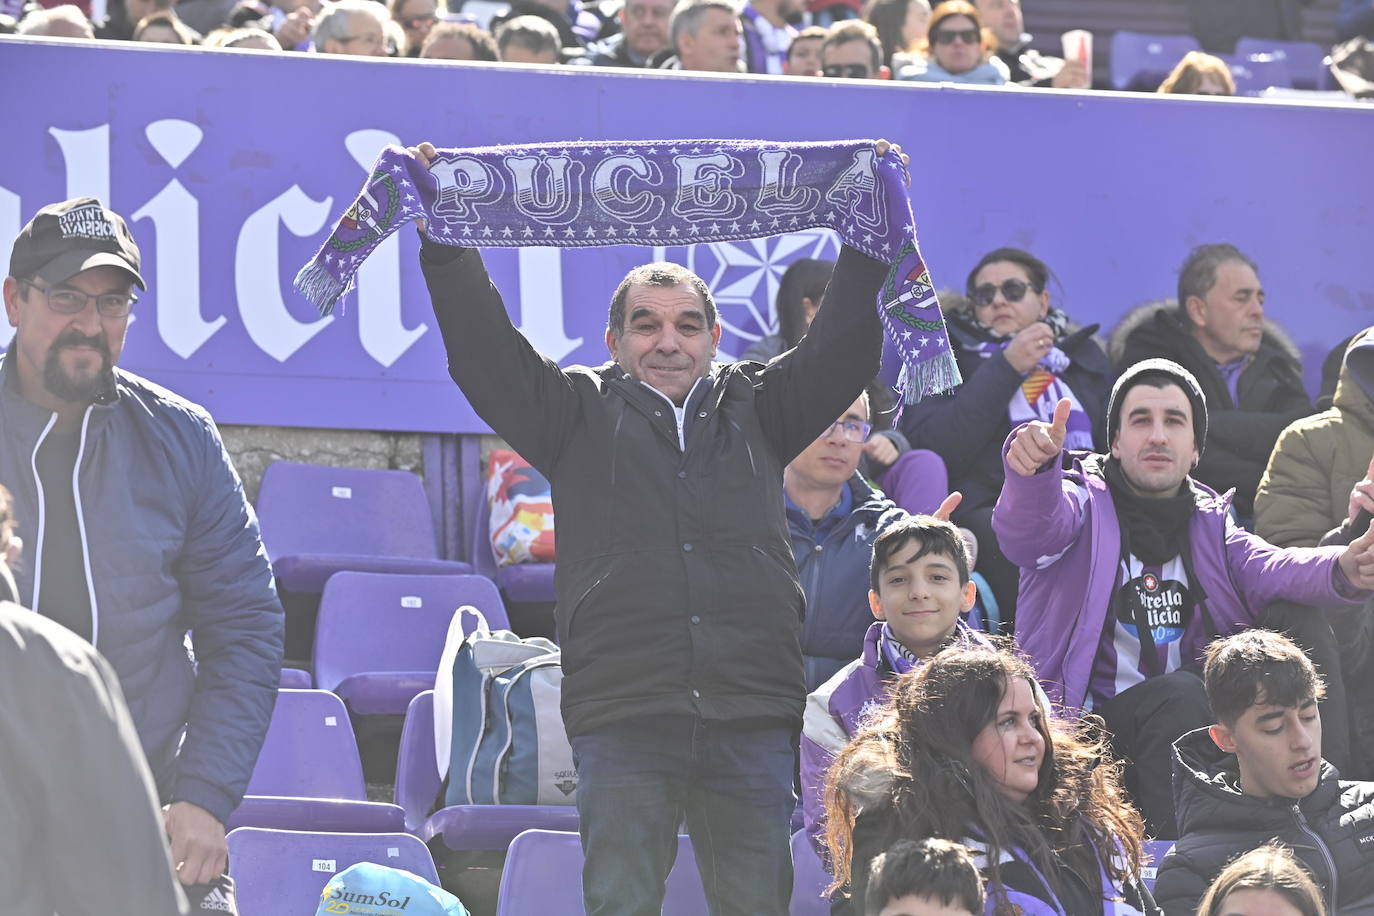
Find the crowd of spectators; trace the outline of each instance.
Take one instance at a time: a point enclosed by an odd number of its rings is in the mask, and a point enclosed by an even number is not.
[[[512,0],[508,3],[425,0],[76,0],[8,0],[0,3],[0,32],[73,38],[97,38],[346,55],[516,63],[549,66],[587,66],[1084,89],[1093,88],[1092,60],[1051,56],[1027,33],[1020,0],[793,0]],[[1223,12],[1213,0],[1193,0],[1195,32],[1206,48],[1235,45],[1235,35],[1282,40],[1298,39],[1296,12],[1269,19],[1241,11]],[[1233,96],[1237,90],[1226,61],[1199,50],[1188,54],[1159,88],[1159,92]],[[1374,32],[1374,9],[1369,0],[1343,0],[1334,41]],[[1221,22],[1230,44],[1216,37]]]

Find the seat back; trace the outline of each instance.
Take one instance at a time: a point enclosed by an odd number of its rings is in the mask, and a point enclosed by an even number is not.
[[[1158,869],[1164,857],[1174,847],[1174,842],[1169,840],[1146,840],[1143,845],[1143,859],[1141,873],[1142,881],[1149,890],[1153,892],[1158,873]]]
[[[582,881],[583,856],[578,833],[543,830],[528,830],[519,834],[510,844],[500,885],[497,916],[583,916]],[[662,913],[666,916],[700,916],[708,911],[690,840],[686,837],[679,837],[678,855],[667,880]]]
[[[809,835],[804,829],[795,832],[790,839],[794,873],[793,889],[789,911],[790,916],[829,916],[831,909],[829,898],[824,895],[824,889],[830,885],[831,878],[812,845]]]
[[[300,916],[317,912],[323,888],[334,875],[361,861],[403,869],[439,885],[437,872],[428,848],[416,838],[404,833],[372,834],[321,833],[240,827],[227,835],[230,865],[240,916]]]
[[[456,609],[468,604],[480,610],[493,628],[509,628],[509,622],[499,591],[489,579],[474,575],[422,575],[344,572],[331,575],[322,593],[314,645],[315,685],[331,691],[350,675],[367,672],[437,672],[451,619]]]
[[[1244,37],[1238,40],[1235,50],[1236,57],[1246,59],[1261,55],[1283,61],[1287,69],[1293,88],[1316,90],[1328,88],[1328,72],[1323,61],[1327,53],[1321,45],[1310,42],[1290,42]]]
[[[368,800],[357,744],[347,710],[340,698],[327,690],[279,690],[268,732],[245,794],[255,795]]]
[[[1153,91],[1188,52],[1201,49],[1197,40],[1189,35],[1160,35],[1123,31],[1113,34],[1111,45],[1110,66],[1112,88],[1120,90],[1127,89]]]
[[[1286,61],[1270,55],[1264,54],[1248,55],[1222,56],[1232,76],[1238,96],[1257,96],[1270,87],[1291,88],[1292,80]]]
[[[406,829],[412,832],[418,832],[434,809],[442,778],[439,773],[435,751],[435,731],[433,706],[434,690],[427,690],[412,698],[406,713],[399,744],[394,796],[395,803],[404,809]]]
[[[264,542],[271,560],[298,554],[344,554],[439,559],[432,514],[419,476],[405,471],[326,467],[292,462],[275,462],[265,470],[256,506]]]

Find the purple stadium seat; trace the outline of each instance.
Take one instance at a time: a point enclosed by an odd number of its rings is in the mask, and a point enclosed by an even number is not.
[[[1324,63],[1326,52],[1319,44],[1306,42],[1289,42],[1245,37],[1238,40],[1235,50],[1236,56],[1245,60],[1261,54],[1285,62],[1294,89],[1321,90],[1329,87],[1329,72]]]
[[[288,831],[245,827],[231,831],[227,836],[231,876],[234,880],[240,916],[304,916],[316,912],[323,888],[334,875],[359,862],[369,862],[404,869],[438,886],[437,870],[427,848],[418,839],[403,833],[343,833]]]
[[[542,830],[527,830],[516,837],[510,844],[500,886],[496,916],[583,916],[582,881],[583,856],[578,833]],[[677,858],[667,880],[663,910],[664,916],[702,916],[708,909],[689,838],[680,836]]]
[[[306,670],[298,668],[284,667],[281,672],[279,683],[279,688],[286,689],[310,689],[314,686],[311,674]]]
[[[1291,88],[1292,80],[1286,61],[1271,55],[1228,56],[1219,54],[1219,58],[1227,64],[1236,87],[1236,96],[1257,96],[1270,87]]]
[[[319,593],[330,575],[343,570],[432,574],[471,573],[470,564],[439,559],[431,511],[419,477],[404,471],[334,468],[278,461],[266,469],[256,506],[262,534],[276,576],[286,589],[297,592]]]
[[[814,849],[805,830],[799,830],[792,835],[791,845],[794,873],[794,883],[789,911],[791,916],[829,916],[831,909],[829,898],[824,895],[825,888],[829,886],[831,878]]]
[[[1157,876],[1157,870],[1164,857],[1174,847],[1174,842],[1167,840],[1148,840],[1144,842],[1142,870],[1142,880],[1148,889],[1153,892]]]
[[[1111,82],[1114,89],[1153,91],[1188,52],[1201,49],[1197,40],[1189,35],[1160,35],[1118,31],[1112,37],[1110,59]]]
[[[280,690],[269,728],[243,802],[231,816],[227,828],[246,826],[302,829],[399,830],[404,826],[404,812],[392,804],[368,802],[359,754],[348,713],[341,699],[326,690]]]
[[[313,652],[315,685],[339,695],[354,714],[403,714],[415,694],[432,688],[453,612],[468,604],[480,610],[493,628],[510,628],[498,589],[488,578],[472,575],[410,575],[375,573],[338,572],[327,581],[321,598]]]
[[[877,481],[885,494],[905,510],[912,513],[933,513],[949,493],[948,473],[942,458],[934,451],[917,448],[904,453]]]
[[[432,814],[442,780],[437,768],[434,744],[433,709],[433,691],[429,690],[417,695],[411,702],[405,718],[399,749],[395,787],[395,801],[404,811],[405,829],[427,842],[438,835],[449,850],[503,850],[520,832],[533,828],[575,832],[578,828],[577,810],[572,806],[484,805],[446,807]]]

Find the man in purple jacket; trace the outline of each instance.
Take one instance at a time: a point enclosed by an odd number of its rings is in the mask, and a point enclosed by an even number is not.
[[[1304,605],[1328,605],[1360,601],[1374,585],[1374,536],[1367,534],[1344,548],[1277,548],[1234,524],[1229,514],[1230,494],[1220,495],[1190,478],[1206,440],[1207,405],[1196,379],[1176,362],[1151,358],[1131,366],[1117,381],[1108,404],[1109,455],[1062,452],[1068,402],[1061,402],[1053,423],[1031,422],[1012,431],[1004,450],[1006,479],[994,513],[993,526],[1004,554],[1021,568],[1016,635],[1050,696],[1070,708],[1094,712],[1105,719],[1116,753],[1127,762],[1126,782],[1146,817],[1148,833],[1161,839],[1176,837],[1170,778],[1171,743],[1186,732],[1212,723],[1197,663],[1207,642],[1252,626],[1269,603],[1283,598]]]

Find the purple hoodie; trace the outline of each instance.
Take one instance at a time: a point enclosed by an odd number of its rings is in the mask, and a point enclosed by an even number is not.
[[[861,656],[845,666],[807,698],[800,744],[800,768],[804,824],[818,851],[821,847],[824,777],[835,756],[848,742],[868,712],[886,701],[889,684],[895,675],[880,643],[885,623],[876,620],[866,632]],[[992,646],[984,635],[957,620],[955,634],[950,644],[962,647]]]
[[[1005,464],[1014,429],[1003,446],[1005,481],[993,515],[993,528],[1004,555],[1021,568],[1015,635],[1021,648],[1030,656],[1048,696],[1072,710],[1085,706],[1092,669],[1119,572],[1120,532],[1114,505],[1100,466],[1105,455],[1072,453],[1071,469],[1064,471],[1062,459],[1049,462],[1031,477],[1022,477]],[[1234,524],[1228,513],[1232,494],[1220,495],[1193,480],[1201,493],[1189,527],[1193,565],[1220,636],[1250,628],[1268,603],[1283,599],[1306,605],[1334,605],[1362,601],[1370,594],[1353,588],[1337,564],[1342,548],[1278,548]],[[1203,645],[1183,645],[1184,658],[1200,655]]]

